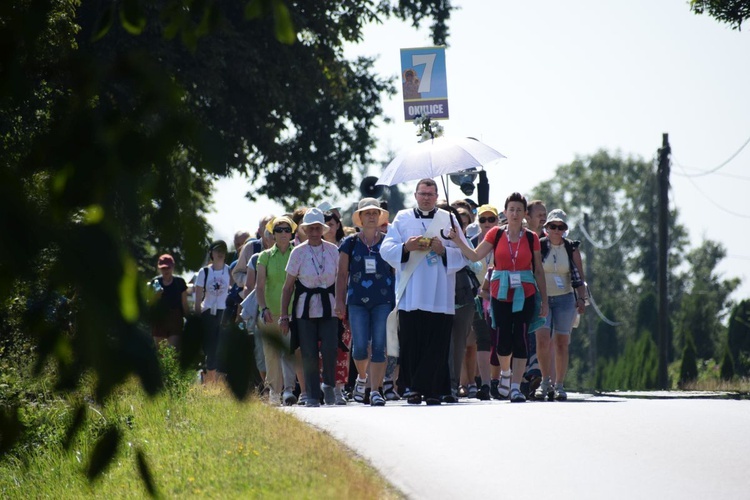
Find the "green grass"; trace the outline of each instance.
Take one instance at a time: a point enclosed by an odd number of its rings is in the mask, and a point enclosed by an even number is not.
[[[167,394],[150,400],[133,384],[129,384],[101,413],[90,405],[87,414],[87,426],[67,453],[54,443],[13,457],[7,456],[0,461],[0,498],[141,498],[148,494],[138,472],[135,458],[138,448],[144,451],[159,497],[261,498],[395,498],[399,495],[365,463],[350,453],[329,436],[312,429],[285,412],[267,406],[256,400],[244,403],[237,402],[224,390],[195,387],[179,397]],[[107,470],[93,484],[87,481],[84,472],[95,442],[95,429],[102,429],[114,422],[122,432],[122,439],[115,458]]]

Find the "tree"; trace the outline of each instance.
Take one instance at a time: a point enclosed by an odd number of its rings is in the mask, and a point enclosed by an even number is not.
[[[602,150],[590,156],[576,158],[572,163],[558,167],[553,179],[539,184],[533,191],[532,197],[544,200],[548,210],[562,208],[569,214],[570,238],[584,240],[581,249],[587,262],[592,249],[596,257],[584,265],[590,265],[592,272],[587,278],[593,296],[602,311],[609,311],[608,319],[624,323],[616,328],[616,337],[607,339],[610,346],[625,346],[629,338],[638,338],[641,326],[655,334],[655,330],[643,324],[626,320],[636,317],[642,293],[653,293],[656,280],[656,227],[653,222],[656,218],[656,197],[654,164],[637,158],[612,155]],[[677,212],[671,212],[669,268],[676,269],[680,264],[682,252],[687,243],[686,231],[677,221]],[[583,322],[598,321],[595,315],[587,313]],[[588,231],[583,227],[584,214],[588,214],[590,222]],[[574,356],[586,356],[586,352],[570,352]]]
[[[697,14],[702,14],[706,13],[720,22],[728,24],[734,29],[741,30],[742,23],[750,17],[750,1],[746,0],[691,0],[691,10]]]
[[[86,0],[22,0],[0,3],[0,207],[7,216],[0,219],[0,230],[13,239],[13,245],[0,245],[0,302],[3,339],[21,332],[34,336],[37,374],[48,363],[56,364],[57,390],[77,390],[83,373],[92,372],[96,378],[95,399],[101,403],[128,377],[135,374],[150,395],[163,386],[155,349],[145,326],[147,316],[145,281],[156,255],[168,249],[191,269],[204,258],[206,237],[205,218],[213,180],[234,171],[243,172],[259,183],[258,192],[283,200],[308,200],[334,184],[345,191],[351,188],[352,171],[369,164],[375,117],[380,114],[379,94],[394,92],[392,84],[374,74],[367,59],[348,61],[343,54],[344,42],[360,40],[364,24],[393,16],[416,23],[432,18],[434,43],[445,43],[450,3],[436,0],[353,2],[250,0],[242,7],[237,2],[180,0],[95,2]],[[190,367],[198,351],[199,319],[188,319],[181,365]],[[230,365],[228,380],[237,398],[246,396],[247,380],[237,363]],[[58,307],[62,296],[72,312],[63,319],[46,313]],[[100,444],[110,451],[116,447],[119,435],[113,427]],[[2,451],[14,444],[2,427]],[[248,360],[247,345],[230,352]],[[7,306],[20,298],[26,307]],[[70,434],[84,421],[75,419]],[[305,186],[299,184],[300,172],[305,172]],[[17,422],[11,414],[2,422]]]
[[[728,324],[727,339],[727,346],[734,361],[738,374],[745,376],[750,372],[750,300],[747,299],[742,301],[733,308],[731,312]]]
[[[720,369],[720,375],[722,380],[730,380],[734,378],[735,374],[734,361],[729,347],[725,344],[723,352]]]
[[[685,338],[680,369],[679,382],[681,386],[697,379],[698,374],[696,349],[692,337],[690,333],[688,332]]]
[[[681,342],[688,331],[694,342],[698,359],[708,359],[720,354],[718,348],[725,331],[722,321],[728,313],[731,303],[728,298],[741,282],[738,278],[722,279],[715,271],[717,265],[726,256],[726,251],[721,243],[705,240],[700,247],[689,252],[686,259],[690,266],[682,275],[682,280],[686,285],[685,292],[677,319],[677,343]]]

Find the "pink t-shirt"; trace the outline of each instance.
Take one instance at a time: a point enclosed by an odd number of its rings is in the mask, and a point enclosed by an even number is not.
[[[286,267],[287,274],[297,277],[306,288],[327,288],[335,284],[339,258],[338,246],[324,240],[320,246],[312,247],[306,241],[293,249]],[[308,318],[323,318],[323,309],[321,295],[315,295],[311,297]],[[299,298],[295,316],[298,318],[302,316],[306,294],[305,292]],[[331,306],[335,304],[334,294],[330,294]]]

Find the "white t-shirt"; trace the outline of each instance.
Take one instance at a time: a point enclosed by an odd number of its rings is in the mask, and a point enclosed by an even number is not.
[[[205,268],[200,269],[194,285],[204,288],[204,296],[201,305],[201,313],[211,309],[213,315],[216,311],[225,309],[228,292],[232,282],[230,277],[229,266],[225,265],[221,270],[214,270],[210,265],[208,268],[208,275],[207,280]]]

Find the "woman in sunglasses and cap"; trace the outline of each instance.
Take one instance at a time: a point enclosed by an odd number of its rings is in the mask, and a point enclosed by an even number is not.
[[[297,400],[293,393],[295,384],[294,373],[294,357],[290,351],[290,336],[282,334],[280,326],[277,321],[281,316],[288,316],[291,309],[281,309],[281,292],[286,279],[286,267],[292,251],[291,242],[297,226],[288,216],[279,216],[268,222],[265,229],[273,235],[274,244],[259,254],[256,266],[257,279],[255,284],[256,296],[260,312],[258,322],[262,339],[266,370],[266,381],[271,387],[269,398],[270,404],[278,404],[280,396],[283,404],[287,406],[295,404]],[[282,363],[287,365],[287,370],[282,370]],[[282,344],[286,349],[279,349]]]
[[[535,394],[536,400],[567,400],[567,394],[563,386],[569,359],[568,347],[573,323],[577,314],[583,314],[587,295],[584,283],[582,261],[578,247],[581,241],[572,241],[563,237],[568,229],[566,213],[559,208],[549,212],[544,226],[547,236],[540,240],[542,261],[545,275],[549,306],[549,312],[544,326],[536,332],[537,353],[542,374],[542,381]],[[550,340],[554,343],[555,373],[551,374]]]

